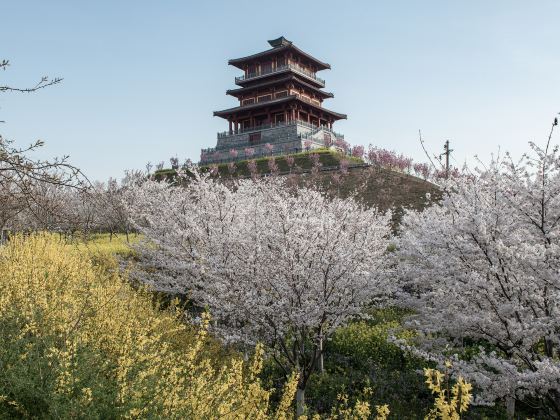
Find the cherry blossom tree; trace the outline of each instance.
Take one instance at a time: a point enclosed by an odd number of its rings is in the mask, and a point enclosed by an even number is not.
[[[337,138],[335,142],[334,143],[335,147],[336,147],[344,152],[345,154],[349,152],[348,151],[350,147],[349,143],[345,141],[345,140],[341,138]]]
[[[312,164],[311,173],[312,175],[316,175],[319,173],[321,166],[322,168],[322,164],[320,161],[320,155],[317,153],[311,153],[309,156],[310,159]]]
[[[401,286],[400,299],[402,304],[415,310],[417,314],[409,319],[408,325],[416,329],[420,335],[413,347],[418,353],[441,362],[446,357],[455,358],[454,367],[484,391],[478,393],[478,403],[492,403],[498,400],[529,400],[553,416],[560,416],[560,242],[560,158],[557,148],[540,148],[531,143],[532,152],[515,163],[509,156],[494,161],[486,168],[468,176],[455,176],[442,183],[445,193],[443,199],[420,213],[411,212],[406,215],[399,253]]]
[[[230,174],[232,177],[235,172],[237,168],[235,162],[229,162],[227,165],[229,174]]]
[[[352,156],[355,157],[359,158],[363,158],[365,151],[364,146],[360,145],[359,145],[352,147]]]
[[[267,161],[268,168],[271,174],[277,175],[279,172],[279,167],[274,157],[272,157]]]
[[[413,166],[414,171],[416,175],[422,177],[426,181],[429,177],[431,173],[431,169],[429,165],[425,163],[415,163]]]
[[[253,159],[251,159],[247,161],[247,167],[249,171],[250,176],[253,178],[255,178],[259,176],[259,173],[258,166],[255,160]]]
[[[129,242],[129,233],[131,229],[128,213],[123,204],[123,195],[126,189],[126,184],[120,185],[116,179],[110,178],[106,184],[99,185],[95,190],[90,192],[93,201],[96,207],[96,213],[100,229],[109,233],[111,242],[114,234],[119,233],[124,233]]]
[[[294,156],[290,155],[287,155],[285,159],[291,174],[292,167],[293,168],[295,163],[295,159]]]
[[[361,313],[363,306],[371,303],[381,291],[380,284],[388,239],[390,215],[381,215],[374,209],[365,209],[351,199],[328,199],[316,190],[288,188],[283,180],[277,177],[241,180],[229,186],[207,175],[195,173],[196,179],[188,181],[181,187],[149,181],[131,192],[130,210],[137,227],[150,242],[141,249],[141,257],[149,267],[142,279],[157,290],[176,293],[189,293],[197,304],[208,306],[217,321],[216,329],[225,340],[252,344],[257,341],[265,343],[274,359],[288,375],[293,369],[299,373],[297,398],[299,414],[303,412],[306,383],[322,355],[322,341],[331,335],[335,329]]]
[[[254,156],[255,152],[255,149],[249,147],[244,149],[245,156],[246,158],[250,158]]]
[[[274,148],[274,146],[272,144],[268,143],[266,143],[265,146],[264,146],[268,154],[272,155]]]

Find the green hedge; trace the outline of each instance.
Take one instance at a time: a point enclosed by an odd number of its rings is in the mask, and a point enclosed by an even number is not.
[[[313,150],[289,155],[274,156],[275,160],[281,173],[287,173],[291,170],[295,173],[310,170],[313,165],[310,154],[319,154],[319,160],[323,167],[328,167],[339,166],[342,160],[346,160],[351,164],[361,164],[364,160],[354,157],[345,155],[339,152],[327,149],[317,149]],[[247,165],[250,160],[235,161],[235,170],[233,174],[234,177],[243,177],[251,175]],[[264,174],[271,173],[267,162],[273,157],[260,157],[255,159],[259,173]],[[163,169],[155,172],[154,176],[156,180],[161,180],[165,179],[170,180],[174,178],[176,174],[175,169]],[[217,164],[220,176],[227,177],[231,176],[227,163]],[[294,159],[294,165],[291,169],[286,162],[287,156],[292,156]],[[210,171],[211,165],[200,166],[201,171]]]

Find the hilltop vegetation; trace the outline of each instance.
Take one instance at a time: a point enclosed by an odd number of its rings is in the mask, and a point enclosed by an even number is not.
[[[255,167],[257,172],[262,175],[271,174],[272,170],[269,162],[273,161],[277,167],[275,171],[280,174],[300,173],[309,171],[313,168],[314,162],[311,155],[316,155],[320,163],[323,168],[338,169],[344,160],[350,165],[357,165],[364,164],[363,158],[353,157],[331,149],[315,149],[308,151],[285,155],[276,156],[260,157],[254,159],[234,161],[230,162],[204,166],[200,167],[201,172],[213,170],[223,177],[251,177],[250,162],[255,162]],[[160,180],[165,178],[169,179],[177,175],[177,170],[168,168],[155,171],[154,175],[156,180]]]

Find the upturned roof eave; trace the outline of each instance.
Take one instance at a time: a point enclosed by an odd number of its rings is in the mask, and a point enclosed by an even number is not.
[[[318,70],[323,70],[331,68],[330,64],[321,61],[300,49],[292,43],[272,48],[261,52],[244,57],[233,59],[228,60],[228,64],[236,67],[243,70],[242,65],[247,62],[258,58],[263,57],[281,52],[288,49],[292,49],[317,65]]]
[[[225,94],[236,97],[236,95],[246,91],[250,91],[254,89],[258,89],[264,87],[293,80],[321,95],[325,98],[334,98],[334,94],[331,92],[324,91],[317,87],[311,84],[307,83],[299,78],[294,74],[290,74],[282,78],[267,81],[267,82],[256,85],[251,86],[247,86],[235,89],[228,89]]]
[[[270,101],[262,102],[249,105],[241,106],[236,107],[219,111],[214,111],[212,115],[224,118],[232,114],[242,111],[246,111],[260,108],[287,102],[293,101],[297,101],[301,103],[312,107],[322,112],[330,114],[338,119],[347,119],[347,115],[335,112],[326,108],[321,107],[303,100],[294,95],[291,95],[284,98],[277,99]]]

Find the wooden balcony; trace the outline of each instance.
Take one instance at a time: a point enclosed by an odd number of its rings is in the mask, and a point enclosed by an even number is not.
[[[302,67],[295,64],[289,63],[278,67],[263,71],[252,73],[235,78],[235,83],[244,82],[250,80],[256,79],[273,74],[284,72],[291,70],[298,74],[302,75],[318,83],[323,87],[325,86],[325,81],[318,77],[314,73],[307,70]]]

